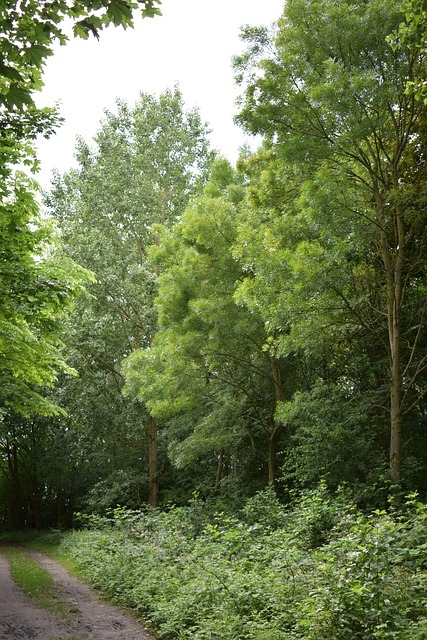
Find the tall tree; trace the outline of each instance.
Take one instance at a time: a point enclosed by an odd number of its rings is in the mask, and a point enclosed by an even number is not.
[[[42,73],[47,57],[53,54],[54,43],[65,44],[68,38],[65,32],[72,23],[75,36],[86,38],[91,34],[97,38],[101,30],[111,24],[128,27],[133,25],[133,14],[139,9],[144,17],[159,14],[158,0],[120,0],[64,2],[60,0],[49,2],[5,0],[0,3],[0,313],[0,389],[1,440],[18,488],[20,458],[19,444],[24,444],[25,434],[18,427],[19,420],[37,414],[48,415],[62,412],[58,405],[45,395],[45,387],[54,383],[60,371],[72,372],[60,351],[59,322],[69,312],[71,302],[88,278],[88,273],[64,256],[54,257],[55,231],[40,215],[36,183],[23,173],[23,168],[34,173],[39,165],[34,150],[34,141],[39,134],[49,137],[60,122],[57,110],[52,108],[36,109],[33,94],[43,86]],[[14,436],[22,432],[21,440]]]
[[[63,409],[46,391],[56,383],[59,376],[75,373],[67,362],[62,347],[62,323],[90,278],[90,273],[78,266],[70,259],[59,255],[53,243],[54,231],[53,226],[37,215],[38,207],[34,185],[24,175],[16,174],[12,192],[0,207],[0,457],[0,469],[7,481],[11,502],[9,525],[18,528],[24,524],[23,461],[27,456],[31,432],[26,433],[27,427],[34,424],[32,416],[38,415],[49,416],[63,413]],[[33,512],[38,510],[33,491]],[[33,488],[35,475],[30,473]]]
[[[233,255],[233,246],[236,239],[238,214],[244,201],[245,191],[242,181],[225,160],[217,159],[212,168],[211,176],[202,196],[192,201],[176,225],[161,232],[159,246],[150,251],[161,272],[156,307],[159,314],[159,329],[149,349],[137,351],[126,360],[127,389],[144,400],[152,413],[159,419],[169,446],[169,455],[176,466],[181,468],[203,456],[217,461],[214,486],[218,489],[226,468],[232,468],[239,456],[247,462],[234,465],[241,479],[246,473],[255,482],[275,482],[277,474],[278,444],[283,441],[284,425],[275,415],[277,404],[293,389],[290,377],[284,378],[284,363],[263,348],[266,337],[263,323],[259,315],[236,303],[234,296],[237,285],[243,276],[241,264]]]
[[[156,274],[147,255],[147,247],[157,241],[154,223],[170,224],[178,218],[191,196],[202,187],[211,158],[207,140],[207,131],[196,110],[186,110],[179,89],[165,91],[159,98],[143,93],[133,108],[118,100],[116,113],[107,112],[92,149],[80,140],[77,153],[78,167],[62,177],[57,176],[49,201],[51,214],[60,222],[64,250],[96,273],[97,281],[91,288],[92,299],[73,316],[67,341],[76,351],[76,365],[85,388],[86,422],[92,412],[99,417],[97,428],[109,442],[119,442],[118,433],[139,433],[139,441],[144,440],[149,455],[140,453],[148,467],[149,501],[156,505],[158,497],[157,424],[141,404],[121,396],[123,381],[121,361],[136,349],[149,346],[156,331],[156,315],[153,308],[153,299],[156,289]],[[70,415],[83,415],[78,405],[69,406]]]
[[[403,418],[420,405],[426,393],[423,376],[427,360],[422,346],[425,329],[425,197],[422,185],[425,132],[425,106],[407,89],[408,81],[425,77],[425,59],[423,49],[396,50],[388,44],[387,38],[402,21],[399,4],[393,0],[337,3],[326,0],[291,0],[286,6],[273,42],[265,30],[246,30],[244,36],[251,44],[247,53],[235,60],[240,82],[246,83],[239,120],[251,133],[263,133],[286,162],[310,169],[309,183],[325,192],[335,192],[334,206],[344,185],[353,190],[356,198],[341,201],[342,215],[363,227],[365,250],[370,258],[370,266],[377,274],[377,317],[385,311],[387,322],[387,337],[383,347],[388,361],[390,434],[390,476],[398,484],[401,479]],[[356,315],[356,309],[350,305],[349,314]],[[376,333],[375,324],[368,328]]]
[[[386,401],[382,351],[386,337],[383,315],[377,309],[375,278],[364,243],[365,237],[355,217],[348,219],[342,202],[354,204],[358,195],[345,182],[339,190],[322,174],[317,181],[310,180],[310,168],[286,162],[266,143],[255,155],[240,159],[239,165],[249,183],[247,200],[239,218],[238,232],[233,251],[243,267],[243,276],[236,289],[236,299],[263,318],[267,334],[266,348],[282,358],[292,361],[293,398],[279,401],[277,417],[289,426],[291,435],[285,462],[287,476],[304,483],[317,482],[322,476],[335,486],[341,482],[364,483],[369,474],[383,475],[384,423],[380,408]],[[361,459],[350,456],[355,464],[348,464],[349,452],[357,446]]]

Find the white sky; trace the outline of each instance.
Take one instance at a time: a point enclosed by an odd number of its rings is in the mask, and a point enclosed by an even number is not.
[[[41,170],[37,177],[43,188],[48,188],[52,169],[56,168],[63,172],[72,167],[76,136],[81,135],[89,142],[97,131],[105,109],[114,110],[116,97],[123,98],[133,105],[141,91],[158,94],[178,83],[187,107],[199,107],[203,120],[208,122],[212,131],[211,144],[233,162],[237,159],[238,149],[245,140],[242,132],[233,123],[237,90],[234,85],[231,57],[243,51],[244,46],[239,37],[240,27],[247,24],[255,26],[268,25],[280,17],[285,0],[163,0],[161,16],[144,20],[137,18],[134,30],[113,27],[102,33],[99,42],[92,38],[86,41],[71,39],[65,47],[57,47],[55,55],[48,60],[44,75],[45,86],[37,101],[38,106],[51,106],[59,100],[65,123],[50,141],[41,140],[38,146]]]

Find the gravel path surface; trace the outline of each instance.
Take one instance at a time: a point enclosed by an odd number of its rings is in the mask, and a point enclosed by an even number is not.
[[[34,550],[26,550],[38,563],[52,574],[58,593],[58,598],[64,605],[66,616],[61,616],[36,607],[21,592],[10,577],[8,561],[2,556],[0,547],[0,640],[28,639],[49,640],[154,640],[140,623],[132,616],[118,607],[103,603],[92,589],[69,574],[61,565],[44,554]]]

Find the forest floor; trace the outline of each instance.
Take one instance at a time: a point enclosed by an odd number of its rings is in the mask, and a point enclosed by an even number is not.
[[[60,564],[41,552],[30,549],[26,549],[32,558],[52,575],[59,603],[62,605],[62,612],[56,613],[35,606],[30,599],[23,595],[11,578],[8,562],[0,553],[0,640],[13,640],[17,639],[36,640],[154,640],[140,623],[130,614],[118,607],[103,602],[92,589],[71,575]]]

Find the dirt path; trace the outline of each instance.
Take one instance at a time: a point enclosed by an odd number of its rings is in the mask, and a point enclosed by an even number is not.
[[[11,578],[7,561],[2,557],[0,548],[0,640],[32,639],[45,640],[153,640],[141,624],[129,614],[117,607],[101,602],[92,589],[72,576],[59,564],[40,552],[32,550],[27,550],[35,560],[52,574],[59,593],[60,600],[64,603],[67,614],[65,618],[35,607],[20,591]]]

